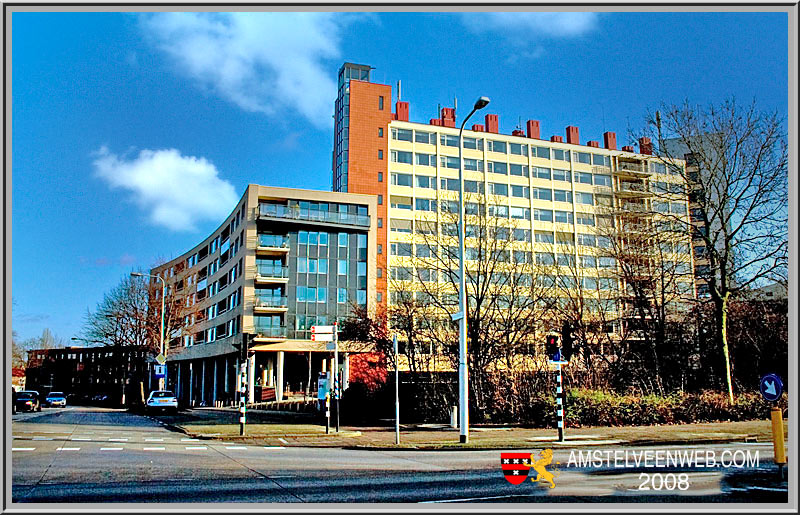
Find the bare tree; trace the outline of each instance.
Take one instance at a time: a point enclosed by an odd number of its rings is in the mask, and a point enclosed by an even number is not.
[[[644,135],[654,140],[652,152],[668,167],[682,175],[689,187],[692,210],[694,237],[703,244],[707,268],[702,271],[714,309],[714,336],[725,362],[725,373],[729,401],[733,403],[733,388],[728,340],[728,314],[730,299],[754,285],[770,279],[785,282],[787,275],[788,231],[788,150],[786,132],[783,121],[777,114],[758,111],[755,103],[742,107],[732,98],[720,104],[702,108],[685,103],[681,105],[662,105],[658,111],[647,114]],[[687,167],[675,166],[683,158],[687,158]]]

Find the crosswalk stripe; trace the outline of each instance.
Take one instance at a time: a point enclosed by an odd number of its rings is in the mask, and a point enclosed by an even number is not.
[[[145,441],[148,442],[162,442],[165,440],[162,438],[145,438]]]
[[[109,438],[109,440],[107,441],[114,442],[127,442],[128,440],[128,438]]]
[[[198,439],[190,438],[181,438],[181,441],[184,442],[195,442],[199,441]]]
[[[80,447],[61,447],[56,450],[60,451],[79,451],[80,449]]]
[[[188,450],[205,450],[208,448],[205,446],[186,446],[185,449]]]
[[[123,447],[101,447],[100,449],[101,451],[108,450],[123,450]]]
[[[80,438],[72,437],[71,440],[74,441],[91,441],[91,439],[89,438]]]
[[[32,447],[18,448],[13,448],[12,446],[12,451],[32,451],[36,449]]]
[[[248,448],[244,446],[243,446],[225,446],[226,449],[237,450],[244,450]]]
[[[151,450],[165,450],[165,447],[145,447],[142,449],[146,451]]]

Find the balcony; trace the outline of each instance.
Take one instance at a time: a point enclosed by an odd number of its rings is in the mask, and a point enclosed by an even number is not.
[[[255,283],[288,283],[289,271],[287,266],[261,264],[263,265],[257,265],[253,269],[255,273]]]
[[[334,211],[323,211],[306,209],[281,205],[269,204],[260,204],[258,210],[258,218],[272,218],[305,221],[325,222],[366,227],[370,227],[370,216],[353,214]]]
[[[257,252],[271,254],[285,254],[289,252],[289,239],[287,236],[279,235],[260,234],[258,238]]]
[[[619,161],[617,167],[614,171],[615,174],[622,176],[636,177],[639,178],[648,177],[652,174],[648,170],[645,163],[625,161]]]
[[[287,330],[286,326],[269,326],[255,325],[253,332],[255,339],[278,340],[283,340],[287,338]]]
[[[620,181],[618,190],[615,192],[618,196],[631,197],[647,197],[653,195],[643,183],[637,183]]]
[[[288,301],[286,296],[256,296],[254,299],[254,311],[259,313],[276,312],[286,312],[288,309]]]
[[[651,214],[650,210],[645,204],[641,204],[633,203],[627,202],[629,203],[623,203],[616,208],[616,214],[622,216],[646,216]]]

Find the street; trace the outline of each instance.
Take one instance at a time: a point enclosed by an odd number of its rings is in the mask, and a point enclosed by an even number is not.
[[[212,439],[195,440],[168,429],[152,418],[104,408],[66,407],[14,415],[12,426],[12,498],[14,503],[98,503],[195,503],[406,502],[440,503],[451,502],[787,502],[787,483],[776,478],[770,443],[740,443],[697,445],[701,449],[758,451],[760,457],[758,469],[714,468],[685,468],[618,469],[567,466],[572,448],[554,448],[554,463],[559,462],[555,488],[529,481],[515,486],[504,479],[498,450],[460,451],[360,450],[238,444]],[[665,488],[641,490],[643,471],[652,475],[687,474],[688,488],[682,491],[665,481]],[[619,445],[608,445],[604,449],[621,450]]]

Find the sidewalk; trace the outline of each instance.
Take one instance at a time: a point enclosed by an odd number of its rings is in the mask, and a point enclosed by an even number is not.
[[[420,450],[455,449],[498,449],[529,448],[533,446],[547,444],[560,447],[585,447],[595,445],[652,445],[742,442],[771,442],[771,424],[767,420],[651,426],[566,428],[566,442],[557,442],[557,430],[474,425],[470,429],[470,444],[459,444],[459,431],[442,424],[401,425],[400,446],[395,445],[395,426],[370,427],[342,426],[337,434],[334,420],[328,435],[316,415],[302,413],[248,410],[245,436],[239,436],[238,412],[231,408],[195,408],[175,415],[158,416],[157,418],[174,429],[196,438],[235,441],[271,446],[329,447],[372,449],[416,449]],[[788,436],[788,422],[784,428]]]

